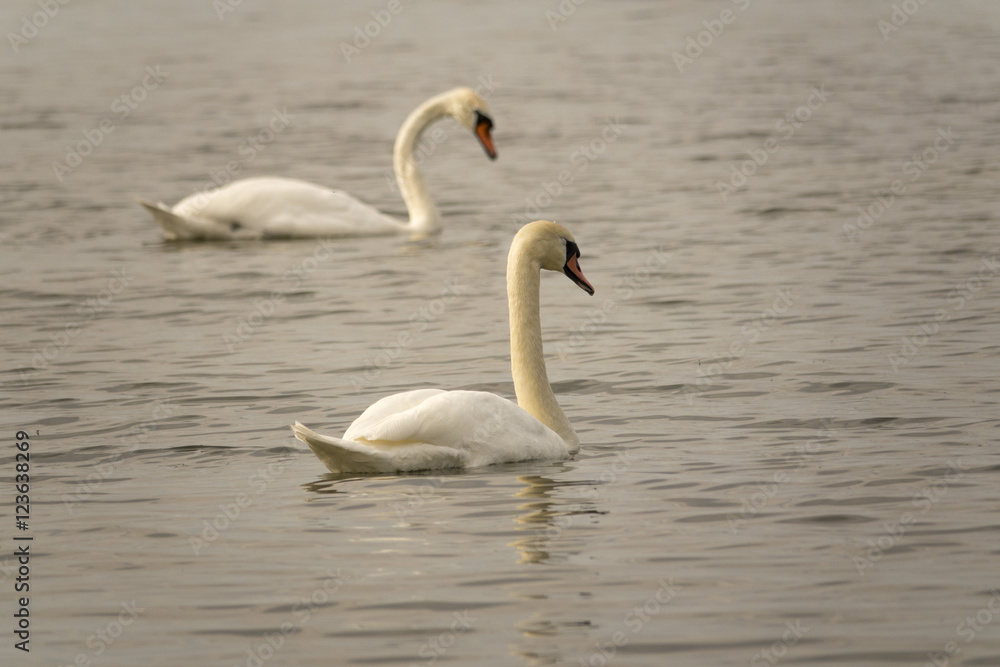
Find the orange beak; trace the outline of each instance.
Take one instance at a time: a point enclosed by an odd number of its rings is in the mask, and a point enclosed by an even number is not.
[[[595,290],[583,274],[578,261],[578,255],[574,254],[568,260],[564,268],[564,273],[575,283],[590,295],[594,294]]]
[[[492,122],[488,117],[478,114],[478,121],[475,129],[475,133],[482,146],[491,160],[496,160],[497,154],[491,136]]]

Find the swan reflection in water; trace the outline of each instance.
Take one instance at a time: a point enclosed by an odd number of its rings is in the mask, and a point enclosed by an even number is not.
[[[595,496],[583,490],[593,488],[595,481],[558,481],[550,477],[535,475],[519,475],[516,479],[524,485],[511,496],[523,502],[516,506],[515,530],[526,534],[507,544],[516,550],[519,564],[540,564],[549,561],[554,551],[559,553],[561,559],[566,559],[579,552],[572,547],[572,537],[564,534],[573,527],[583,525],[584,518],[606,514],[594,506]],[[352,488],[357,482],[370,481],[386,482],[381,488],[369,488],[370,501],[380,508],[379,516],[391,515],[397,520],[393,528],[411,528],[420,526],[411,522],[426,507],[455,497],[450,487],[453,481],[466,480],[468,476],[458,471],[450,475],[432,474],[408,474],[396,476],[353,475],[329,473],[313,481],[301,485],[304,490],[319,497],[340,496],[347,501],[352,495]],[[581,487],[578,499],[552,496],[559,488]],[[494,526],[499,531],[503,526]]]
[[[600,515],[605,513],[593,507],[593,503],[581,496],[579,502],[573,503],[561,498],[553,499],[553,491],[559,488],[584,485],[591,486],[592,482],[558,481],[548,477],[529,475],[516,478],[526,486],[515,494],[515,498],[528,500],[516,508],[524,513],[516,516],[517,530],[531,533],[508,544],[518,550],[520,558],[519,563],[543,563],[551,559],[553,551],[562,552],[564,559],[578,552],[568,545],[571,541],[566,537],[566,545],[555,549],[554,544],[564,537],[564,532],[583,521],[579,518],[585,515]]]
[[[502,535],[511,521],[522,536],[508,543],[517,559],[508,572],[523,570],[527,577],[515,577],[484,592],[495,602],[506,599],[524,612],[512,623],[520,638],[508,651],[531,665],[556,663],[577,652],[579,643],[594,632],[594,623],[575,602],[591,596],[587,590],[550,590],[545,583],[545,567],[558,566],[584,553],[586,541],[573,536],[576,529],[586,529],[605,512],[600,510],[601,496],[592,492],[598,480],[560,481],[552,477],[532,474],[517,475],[518,488],[513,488],[505,471],[515,466],[505,466],[486,471],[457,471],[450,473],[364,476],[330,473],[302,486],[308,493],[349,504],[363,501],[366,529],[391,521],[391,529],[366,532],[362,538],[380,552],[411,562],[414,556],[423,555],[443,525],[452,524],[446,538],[450,548],[458,548],[458,531],[484,529],[477,523],[475,527],[441,518],[464,515],[472,504],[480,514],[485,500],[492,499],[487,511],[494,519],[487,532]],[[479,501],[471,501],[467,492],[471,487],[490,490]],[[565,463],[549,463],[545,468],[558,474],[571,470]],[[364,484],[364,494],[353,494],[359,483]],[[514,464],[521,469],[527,464]]]

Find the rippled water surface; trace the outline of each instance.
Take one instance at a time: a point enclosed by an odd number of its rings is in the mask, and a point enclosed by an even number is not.
[[[1000,6],[986,1],[908,3],[912,16],[886,2],[713,1],[332,3],[315,1],[72,2],[39,19],[39,4],[18,0],[0,8],[4,40],[0,71],[3,425],[3,663],[30,665],[795,665],[1000,665],[1000,459],[997,455],[1000,285]],[[576,233],[594,298],[556,274],[542,280],[543,327],[552,384],[584,444],[576,459],[443,474],[359,477],[329,474],[286,428],[295,418],[334,435],[381,395],[422,386],[487,390],[511,397],[503,269],[510,239],[520,224],[538,217],[557,219]],[[391,146],[400,122],[422,99],[456,85],[478,86],[490,101],[499,159],[491,164],[467,132],[448,122],[425,148],[424,174],[446,220],[442,235],[424,242],[400,239],[168,244],[134,197],[174,202],[224,176],[284,175],[339,187],[388,212],[405,214],[391,180]],[[30,536],[30,654],[15,650],[14,620],[15,538]],[[30,434],[30,529],[15,530],[13,440],[18,429]],[[290,117],[287,129],[261,136],[276,112]]]

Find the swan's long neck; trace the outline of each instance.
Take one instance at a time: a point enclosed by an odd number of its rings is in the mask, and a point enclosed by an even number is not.
[[[414,233],[425,234],[437,232],[441,226],[439,213],[427,190],[421,174],[414,159],[415,148],[425,128],[438,119],[446,115],[445,106],[441,97],[436,97],[429,100],[413,111],[404,122],[400,129],[395,142],[393,161],[396,180],[409,214],[409,227]]]
[[[557,401],[548,379],[544,357],[541,331],[539,294],[540,290],[540,265],[519,251],[520,246],[514,245],[508,258],[507,279],[511,343],[511,363],[515,392],[520,406],[563,438],[572,449],[578,447],[579,439]]]

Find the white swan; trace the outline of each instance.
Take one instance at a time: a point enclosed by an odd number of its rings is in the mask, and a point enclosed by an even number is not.
[[[370,473],[477,467],[491,464],[535,459],[560,460],[579,450],[579,439],[559,405],[548,381],[543,353],[539,308],[540,269],[562,271],[591,296],[595,291],[581,271],[578,261],[580,251],[569,231],[552,221],[537,221],[524,226],[514,238],[508,257],[507,282],[511,339],[511,367],[518,404],[488,392],[423,389],[391,395],[374,403],[348,428],[342,439],[320,435],[297,422],[291,427],[295,436],[307,444],[332,472]]]
[[[369,236],[402,234],[427,235],[440,231],[440,216],[426,188],[412,155],[425,127],[445,116],[452,116],[477,136],[491,160],[497,157],[490,133],[493,125],[486,102],[470,88],[457,88],[427,100],[412,112],[402,125],[395,141],[393,160],[396,179],[409,213],[408,223],[384,214],[345,193],[297,180],[275,177],[265,177],[242,179],[219,188],[190,195],[172,208],[138,199],[162,227],[167,240],[197,240]]]

